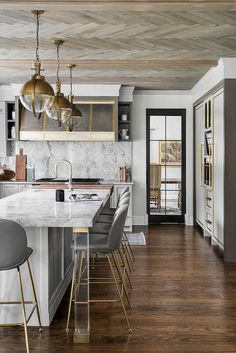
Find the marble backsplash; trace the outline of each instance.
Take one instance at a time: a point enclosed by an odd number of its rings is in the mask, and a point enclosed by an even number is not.
[[[72,162],[73,168],[73,177],[90,178],[94,178],[113,179],[118,180],[118,175],[119,167],[125,164],[127,167],[131,167],[131,142],[81,142],[37,141],[21,141],[16,142],[15,149],[18,154],[19,148],[23,148],[25,154],[27,154],[27,163],[35,165],[35,173],[36,179],[44,177],[55,177],[55,166],[58,161],[64,158]],[[6,163],[9,168],[15,171],[15,157],[8,157],[4,158],[0,158],[0,164]],[[58,177],[68,177],[68,165],[62,164],[59,169]]]

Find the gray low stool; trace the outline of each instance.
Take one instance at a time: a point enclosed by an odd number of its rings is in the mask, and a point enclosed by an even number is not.
[[[41,323],[37,299],[33,278],[32,271],[29,259],[33,251],[30,247],[27,246],[27,239],[25,231],[22,226],[15,222],[8,220],[0,219],[0,271],[15,270],[16,268],[17,272],[19,285],[20,297],[20,301],[12,301],[0,302],[0,304],[21,304],[22,308],[23,322],[19,323],[5,324],[0,324],[0,326],[24,326],[25,338],[26,349],[27,353],[29,353],[29,346],[28,339],[27,324],[31,317],[35,309],[36,309],[39,325],[39,329],[41,332]],[[31,283],[34,300],[32,301],[24,301],[24,294],[20,266],[24,264],[27,261],[28,270]],[[32,310],[27,319],[26,315],[25,304],[29,304],[33,305]]]

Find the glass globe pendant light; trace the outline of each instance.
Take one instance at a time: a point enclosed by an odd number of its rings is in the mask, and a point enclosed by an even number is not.
[[[39,53],[38,55],[39,45],[39,21],[40,15],[45,12],[42,10],[33,10],[32,12],[36,18],[37,27],[36,36],[36,59],[34,63],[34,68],[31,68],[36,72],[32,75],[31,80],[27,81],[22,87],[20,93],[20,100],[24,107],[29,110],[32,111],[35,117],[40,117],[40,113],[46,111],[53,104],[54,98],[54,93],[53,89],[49,83],[45,81],[44,76],[42,76],[40,72],[41,70],[41,63],[39,59]]]
[[[71,133],[74,129],[74,128],[79,126],[81,122],[82,118],[82,114],[80,110],[77,108],[73,102],[74,98],[72,86],[72,70],[77,66],[73,64],[69,64],[68,67],[70,70],[70,93],[68,97],[68,99],[72,105],[72,112],[70,117],[67,122],[68,129]]]
[[[61,93],[61,82],[59,78],[60,65],[59,54],[59,49],[63,42],[62,40],[54,40],[53,42],[57,47],[57,74],[56,91],[54,101],[51,107],[45,111],[48,117],[48,118],[59,121],[58,122],[58,127],[59,125],[60,127],[63,122],[65,124],[70,117],[72,112],[72,105],[67,98],[65,98],[63,93]]]

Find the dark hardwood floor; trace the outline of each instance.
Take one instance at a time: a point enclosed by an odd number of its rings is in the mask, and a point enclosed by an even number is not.
[[[236,264],[224,264],[219,256],[205,239],[200,234],[197,229],[180,225],[157,225],[144,230],[147,237],[147,246],[135,247],[136,263],[136,268],[132,276],[134,287],[131,294],[133,308],[128,311],[133,330],[132,336],[127,334],[125,321],[119,304],[93,304],[91,308],[92,312],[91,319],[92,328],[91,343],[87,345],[77,345],[72,343],[72,329],[68,336],[65,332],[66,318],[68,302],[68,292],[65,297],[49,329],[45,327],[41,336],[36,328],[30,328],[29,335],[31,352],[48,353],[90,352],[95,353],[157,353],[185,353],[236,352]],[[19,328],[5,328],[0,330],[0,353],[25,352],[23,329]],[[99,287],[93,287],[93,291],[97,294],[101,293]]]

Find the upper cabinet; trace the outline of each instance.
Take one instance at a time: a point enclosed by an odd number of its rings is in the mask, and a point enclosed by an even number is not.
[[[73,131],[69,131],[69,127],[63,123],[60,127],[57,121],[48,118],[46,114],[42,113],[39,119],[35,118],[32,113],[23,107],[18,99],[19,117],[19,140],[53,140],[58,141],[62,140],[67,141],[113,141],[118,140],[118,97],[84,97],[82,98],[75,98],[73,103],[78,107],[82,114],[82,119],[74,119],[74,126]]]
[[[17,140],[18,136],[18,128],[17,109],[17,105],[15,101],[4,101],[0,102],[0,156],[2,157],[11,155],[12,151],[12,143],[13,143]]]
[[[131,116],[131,111],[132,103],[128,102],[119,102],[118,109],[118,140],[120,141],[124,141],[128,142],[131,141],[132,138],[131,133],[131,121],[132,123]]]
[[[6,102],[2,101],[0,103],[0,157],[2,157],[6,156],[6,147],[5,130],[5,103]]]
[[[217,245],[221,248],[224,253],[224,260],[228,262],[236,262],[236,239],[235,235],[236,223],[235,211],[236,205],[236,188],[235,184],[236,174],[236,163],[234,163],[234,156],[236,152],[236,141],[235,137],[236,125],[236,102],[235,98],[236,90],[236,79],[225,79],[194,104],[195,108],[195,221],[202,227],[204,235],[211,237],[212,244]]]

